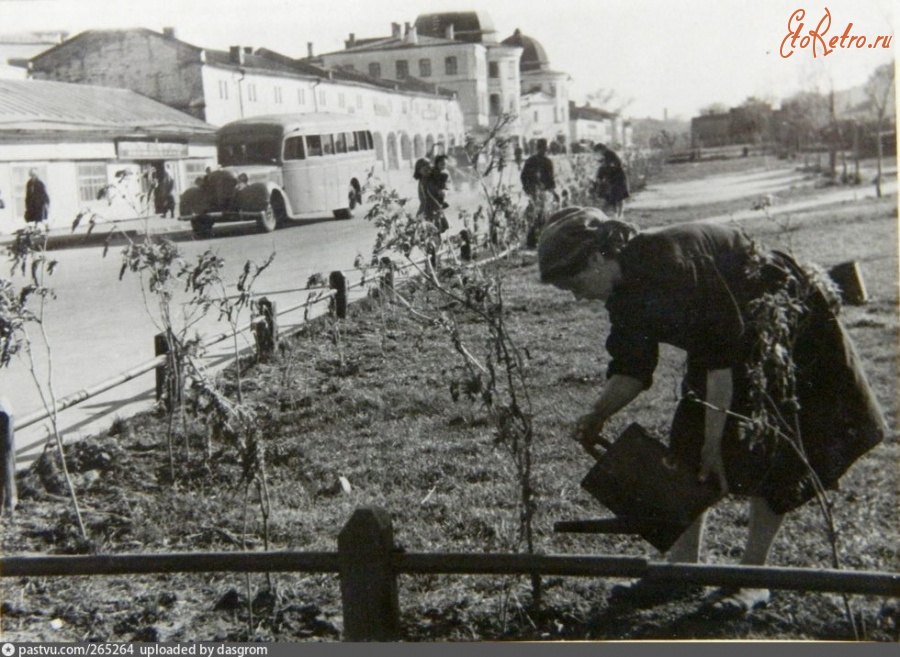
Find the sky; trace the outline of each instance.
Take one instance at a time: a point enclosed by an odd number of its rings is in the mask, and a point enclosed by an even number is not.
[[[489,15],[501,40],[518,29],[542,43],[553,69],[570,74],[571,99],[581,102],[597,89],[615,94],[606,107],[634,118],[689,118],[713,104],[738,105],[750,96],[774,102],[802,90],[845,89],[864,83],[874,68],[896,57],[897,47],[892,41],[890,49],[868,47],[879,35],[893,36],[897,13],[892,0],[755,0],[482,0],[476,3],[469,0],[157,0],[0,0],[0,34],[39,30],[64,30],[73,35],[86,29],[144,27],[159,31],[174,26],[178,38],[203,48],[226,49],[231,45],[265,47],[293,57],[306,56],[309,41],[317,53],[341,50],[351,31],[358,38],[388,36],[391,22],[413,22],[420,13],[479,10]],[[793,49],[785,41],[792,15],[801,10],[805,13],[792,24],[804,23]],[[843,35],[851,22],[845,46],[823,55],[821,44]],[[817,30],[825,36],[802,47],[802,38],[824,21],[827,7],[831,24]],[[851,36],[867,37],[862,49],[848,43]],[[812,43],[820,45],[813,54]]]

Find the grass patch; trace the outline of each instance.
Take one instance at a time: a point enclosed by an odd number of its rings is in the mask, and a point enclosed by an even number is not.
[[[357,506],[380,505],[390,512],[398,539],[408,551],[519,551],[517,492],[514,464],[481,405],[450,399],[449,376],[456,361],[444,334],[415,323],[397,306],[373,301],[340,323],[339,339],[326,319],[285,345],[278,361],[246,370],[247,395],[273,411],[266,447],[272,513],[268,520],[272,550],[335,550],[337,534]],[[2,633],[10,641],[276,640],[339,640],[341,620],[338,580],[330,575],[277,574],[271,592],[263,575],[252,575],[249,593],[242,575],[2,579]],[[711,623],[696,616],[697,599],[623,614],[608,609],[604,593],[616,581],[547,577],[542,610],[529,608],[529,578],[406,576],[400,579],[404,632],[409,640],[588,639],[852,639],[839,596],[777,591],[768,609],[748,619]],[[82,442],[69,453],[94,548],[102,553],[261,549],[263,533],[254,492],[241,487],[238,461],[227,445],[215,444],[210,462],[202,462],[200,428],[190,427],[178,482],[168,482],[164,418],[153,413],[117,421],[111,432]],[[574,421],[597,395],[605,371],[607,319],[603,305],[578,302],[539,282],[533,256],[519,253],[505,264],[505,300],[510,328],[528,354],[535,427],[538,551],[556,554],[656,555],[637,537],[555,534],[554,521],[607,515],[578,485],[592,462],[569,437]],[[894,198],[799,213],[790,233],[762,217],[744,224],[750,235],[825,265],[860,259],[872,301],[866,306],[844,308],[843,316],[893,427],[897,420],[897,212]],[[850,568],[897,571],[898,443],[895,434],[847,473],[834,500],[843,561]],[[19,480],[23,498],[16,518],[2,526],[3,553],[63,553],[77,550],[70,516],[52,488],[53,458],[45,457]],[[676,349],[664,349],[653,387],[610,423],[615,433],[634,420],[665,435],[675,404],[684,359]],[[771,555],[773,566],[829,567],[828,548],[818,511],[810,503],[789,517]],[[739,558],[746,532],[746,503],[728,498],[713,511],[707,538],[706,561],[731,564]],[[870,640],[898,640],[897,607],[880,598],[856,596],[851,602]],[[247,630],[248,595],[256,623],[252,637]]]

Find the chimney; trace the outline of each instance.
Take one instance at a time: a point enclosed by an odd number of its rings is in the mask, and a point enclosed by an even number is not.
[[[408,43],[415,45],[418,43],[417,33],[417,29],[413,24],[407,32],[406,39],[404,40]]]
[[[354,47],[356,43],[355,36],[354,32],[349,34],[349,38],[345,43],[345,47],[348,49]]]
[[[162,34],[163,32],[164,37],[172,39],[176,39],[176,32],[174,27],[163,27]]]
[[[450,23],[446,28],[445,33],[445,38],[449,40],[455,40],[455,29],[454,24]]]
[[[308,42],[307,45],[308,55],[309,59],[314,57],[314,53],[313,42]]]
[[[391,23],[392,33],[392,38],[399,38],[402,36],[401,31],[401,24],[394,22]]]
[[[235,64],[242,65],[244,64],[244,49],[240,46],[229,46],[229,58],[230,62]]]

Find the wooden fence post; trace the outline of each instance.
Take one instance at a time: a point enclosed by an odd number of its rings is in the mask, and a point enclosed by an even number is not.
[[[162,400],[166,379],[166,363],[157,366],[155,371],[156,391],[156,401]],[[169,351],[168,344],[164,333],[159,333],[154,336],[154,356],[168,355]]]
[[[278,336],[277,313],[276,304],[263,296],[257,303],[261,319],[254,324],[253,328],[256,341],[257,353],[258,360],[264,362],[274,355],[278,346]]]
[[[863,305],[867,303],[869,299],[867,291],[858,262],[854,261],[839,264],[833,267],[828,271],[828,275],[839,288],[843,302],[850,305]]]
[[[0,506],[0,513],[6,510],[11,512],[15,510],[18,500],[16,477],[15,443],[14,436],[14,416],[11,408],[7,401],[0,397],[0,477],[2,477],[2,486],[0,492],[2,496],[2,506]]]
[[[460,252],[460,257],[462,261],[467,262],[471,261],[473,256],[472,249],[472,243],[471,236],[468,230],[464,229],[460,233],[460,237],[462,242]]]
[[[385,256],[380,259],[380,267],[382,272],[380,280],[380,284],[381,292],[386,292],[394,289],[394,269],[393,264],[390,258]]]
[[[377,507],[362,507],[355,511],[338,536],[338,555],[340,566],[340,584],[342,599],[345,641],[396,641],[400,634],[400,616],[396,574],[391,563],[391,556],[394,550],[393,529],[389,514],[384,509]]]
[[[336,291],[331,301],[331,310],[338,318],[343,319],[347,317],[347,286],[346,279],[341,271],[332,271],[329,277],[329,286]]]

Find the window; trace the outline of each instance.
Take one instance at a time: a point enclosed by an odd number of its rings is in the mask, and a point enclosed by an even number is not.
[[[419,60],[419,77],[431,77],[432,73],[431,60],[426,58]]]
[[[499,78],[499,66],[497,62],[489,62],[488,67],[488,74],[490,78]]]
[[[357,131],[356,134],[357,138],[357,142],[359,143],[360,150],[371,150],[372,146],[372,141],[371,134],[366,131]]]
[[[490,94],[490,113],[493,115],[498,115],[502,113],[502,109],[501,98],[499,94]]]
[[[326,95],[325,90],[319,90],[318,95],[318,102],[321,107],[325,107],[327,103],[326,102]]]
[[[395,64],[396,70],[396,79],[404,79],[409,76],[409,66],[407,60],[397,60]]]
[[[12,196],[15,207],[16,216],[20,217],[24,216],[25,208],[26,184],[29,177],[29,172],[33,167],[37,172],[38,177],[48,185],[46,174],[46,166],[32,166],[12,166],[11,170],[12,184],[13,182]]]
[[[185,180],[193,184],[198,178],[202,178],[206,174],[207,162],[203,160],[188,160],[184,162]]]
[[[346,137],[345,133],[338,133],[334,135],[334,141],[335,153],[347,153],[348,150]]]
[[[403,114],[407,114],[408,112],[408,103],[405,101],[403,101],[402,106],[402,112]]]
[[[357,94],[356,97],[356,105],[357,109],[362,109],[363,105],[363,98],[361,94]]]
[[[338,104],[339,108],[345,108],[345,93],[343,92],[339,92],[338,97]]]
[[[321,135],[322,143],[322,149],[323,155],[331,155],[335,153],[334,145],[333,134]]]
[[[298,89],[298,104],[303,105],[307,104],[306,103],[305,94],[305,89],[300,88],[302,89]]]
[[[309,157],[320,156],[323,154],[322,139],[320,135],[310,135],[306,137],[307,148]]]
[[[374,62],[368,64],[369,75],[373,77],[380,78],[382,74],[381,73],[381,68],[380,63]]]
[[[256,87],[255,83],[249,83],[247,93],[249,101],[254,102],[257,100]]]
[[[508,79],[515,79],[518,71],[518,66],[516,62],[510,62],[508,68]]]
[[[534,112],[534,121],[535,123],[539,122],[539,113],[536,109]]]
[[[88,162],[88,163],[76,163],[76,172],[79,203],[90,203],[97,200],[98,193],[107,183],[107,168],[105,163],[98,163]]]
[[[305,151],[303,137],[301,136],[294,137],[291,137],[285,140],[284,153],[284,160],[301,160],[305,159]]]
[[[458,69],[457,58],[454,56],[450,56],[445,58],[445,75],[458,75]]]
[[[220,99],[227,100],[228,98],[228,82],[225,80],[219,80],[218,83],[219,95]]]
[[[282,90],[280,86],[276,86],[274,89],[274,99],[276,104],[282,104],[283,99],[282,98]]]
[[[360,150],[360,146],[358,142],[358,132],[349,132],[345,133],[345,137],[348,152],[356,152]]]

